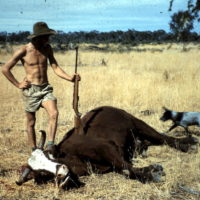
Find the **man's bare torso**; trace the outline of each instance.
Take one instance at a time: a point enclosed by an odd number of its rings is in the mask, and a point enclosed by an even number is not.
[[[48,82],[47,72],[49,52],[51,47],[48,45],[45,46],[40,49],[36,49],[32,43],[29,43],[23,47],[25,52],[24,56],[21,59],[21,61],[25,69],[26,75],[26,79],[32,84],[40,85]]]
[[[48,43],[49,35],[46,35],[34,38],[31,42],[26,45],[15,51],[12,57],[2,68],[2,72],[11,83],[17,87],[17,88],[22,89],[30,87],[30,84],[41,85],[45,83],[48,83],[47,70],[48,65],[48,61],[53,70],[55,74],[64,79],[73,82],[75,79],[75,74],[71,76],[65,73],[59,66],[53,54],[53,51],[51,47]],[[16,65],[18,61],[21,61],[25,69],[26,75],[25,79],[23,81],[19,82],[14,76],[11,72],[11,69]]]

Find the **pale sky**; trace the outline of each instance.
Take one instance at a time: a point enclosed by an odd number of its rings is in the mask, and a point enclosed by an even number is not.
[[[134,29],[138,31],[153,31],[162,29],[168,32],[170,31],[169,27],[170,17],[175,11],[185,9],[187,4],[187,0],[174,0],[173,12],[168,12],[169,4],[169,0],[0,0],[0,32],[5,31],[9,32],[28,31],[32,32],[33,23],[40,21],[46,22],[50,28],[66,32],[83,31],[89,31],[96,30],[102,32],[121,30],[126,31],[129,29]],[[196,28],[195,31],[199,32],[200,28]]]

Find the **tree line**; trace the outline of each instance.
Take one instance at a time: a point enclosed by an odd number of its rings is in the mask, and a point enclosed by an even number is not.
[[[155,43],[164,42],[171,42],[176,41],[177,43],[177,33],[169,32],[168,34],[167,32],[163,30],[151,31],[137,31],[133,29],[132,30],[122,31],[117,31],[103,32],[95,31],[86,32],[82,31],[76,32],[70,32],[66,33],[62,31],[58,31],[56,35],[51,37],[51,42],[57,43],[58,44],[81,43],[96,43],[94,44],[103,43],[105,44],[110,43],[115,43],[130,44],[135,45],[139,43],[148,43],[157,42]],[[27,36],[31,34],[30,33],[29,31],[21,31],[17,32],[10,33],[4,32],[0,32],[0,43],[7,43],[5,42],[14,43],[24,43],[28,41]],[[184,42],[190,41],[195,42],[193,41],[198,41],[200,38],[199,34],[195,32],[185,31],[183,36],[178,38],[178,41],[186,41]]]

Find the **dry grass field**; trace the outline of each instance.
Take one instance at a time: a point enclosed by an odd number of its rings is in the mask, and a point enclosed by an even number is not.
[[[95,107],[105,105],[109,105],[124,109],[139,118],[143,120],[160,132],[165,132],[171,124],[170,122],[163,123],[159,119],[162,113],[162,106],[179,111],[200,111],[200,53],[198,45],[190,44],[186,46],[174,44],[166,44],[164,45],[149,45],[133,47],[130,51],[112,51],[108,52],[92,51],[84,51],[84,44],[79,52],[79,72],[82,78],[80,85],[80,105],[79,110],[83,114]],[[27,139],[25,127],[25,119],[21,91],[8,82],[0,73],[0,91],[1,91],[0,102],[0,199],[17,200],[35,199],[62,200],[67,199],[74,200],[152,200],[156,199],[163,200],[171,200],[178,199],[182,200],[195,199],[200,199],[200,195],[186,192],[179,188],[180,184],[195,191],[200,191],[200,152],[196,153],[183,153],[169,147],[168,146],[150,147],[147,158],[137,158],[135,166],[144,166],[155,163],[162,164],[166,173],[165,181],[159,183],[153,183],[143,184],[136,180],[125,179],[122,175],[111,173],[102,175],[91,173],[91,176],[81,177],[81,180],[87,184],[83,188],[66,191],[60,191],[50,183],[46,185],[36,185],[31,181],[26,183],[20,187],[14,184],[20,174],[18,170],[22,164],[26,163],[27,159],[30,154],[30,150],[27,144]],[[59,116],[58,128],[56,142],[59,142],[67,131],[73,127],[73,115],[72,104],[73,84],[72,84],[61,79],[54,74],[51,68],[49,68],[49,81],[54,87],[54,93],[58,100]],[[61,67],[70,74],[74,72],[75,55],[75,51],[67,51],[63,53],[56,53],[55,56]],[[44,110],[41,108],[37,114],[36,132],[42,129],[47,130],[47,116]],[[25,75],[21,65],[14,67],[13,72],[18,80],[22,80]],[[11,54],[0,49],[0,62],[6,62]],[[200,128],[194,127],[189,127],[192,132],[200,132]],[[178,128],[170,134],[172,135],[183,130]],[[151,115],[144,115],[144,110],[149,110]],[[102,60],[106,61],[102,66]],[[120,48],[113,45],[113,48]]]

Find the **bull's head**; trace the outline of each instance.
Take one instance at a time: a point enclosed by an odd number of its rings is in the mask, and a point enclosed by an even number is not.
[[[71,175],[74,179],[74,177],[66,165],[58,162],[54,158],[48,151],[44,151],[44,146],[46,138],[46,134],[45,131],[40,131],[41,133],[41,138],[36,150],[34,150],[28,160],[28,162],[27,166],[23,168],[22,174],[19,179],[16,183],[17,185],[21,185],[32,178],[35,178],[35,180],[42,181],[37,179],[42,179],[44,174],[49,175],[54,178],[55,183],[57,187],[62,188],[67,188],[68,183],[72,181],[74,182],[76,181],[73,181]],[[77,184],[81,184],[80,183],[77,176],[76,179]]]

